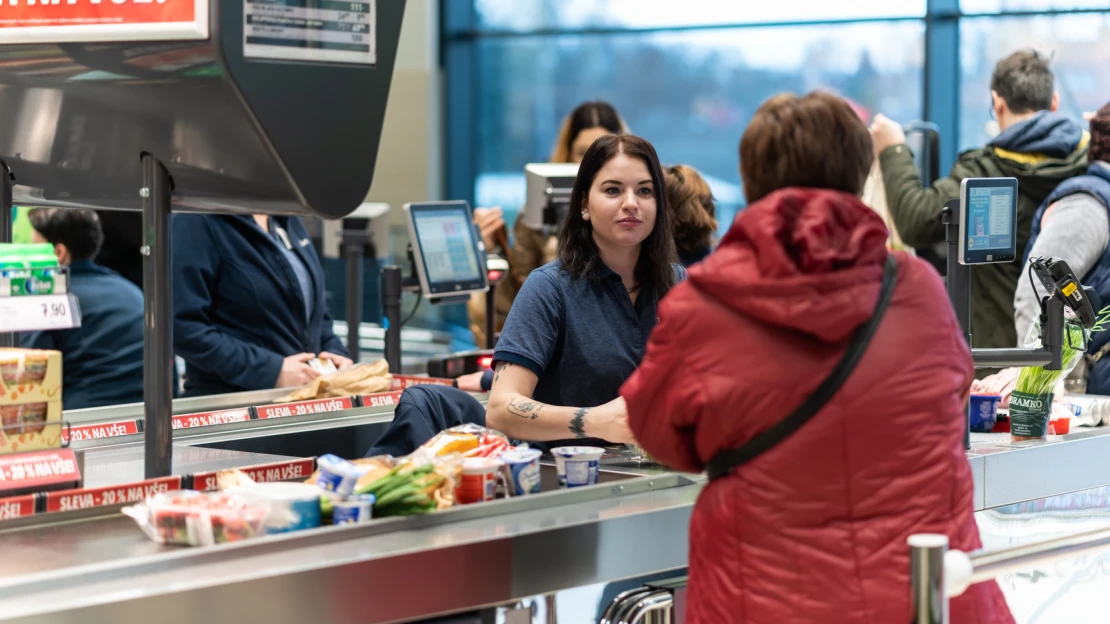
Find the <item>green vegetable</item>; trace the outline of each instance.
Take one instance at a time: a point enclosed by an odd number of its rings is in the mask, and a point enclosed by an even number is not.
[[[1046,370],[1042,367],[1023,367],[1016,382],[1015,391],[1032,395],[1046,395],[1052,393],[1059,379],[1066,371],[1070,371],[1083,352],[1077,348],[1086,344],[1083,328],[1069,322],[1064,325],[1067,336],[1063,341],[1062,352],[1062,365],[1061,370]],[[1099,323],[1103,323],[1105,319],[1104,315],[1110,310],[1109,306],[1103,309],[1099,316]]]

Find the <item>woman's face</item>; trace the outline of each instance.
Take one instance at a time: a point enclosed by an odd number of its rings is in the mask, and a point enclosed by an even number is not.
[[[598,172],[590,188],[587,200],[583,207],[583,218],[591,223],[595,242],[601,247],[616,248],[637,247],[650,235],[655,226],[657,205],[656,194],[651,175],[645,163],[639,159],[622,153],[609,160]]]
[[[594,127],[585,129],[579,132],[572,142],[570,154],[571,162],[575,164],[580,164],[586,152],[589,148],[598,138],[612,134],[609,130],[603,127]]]

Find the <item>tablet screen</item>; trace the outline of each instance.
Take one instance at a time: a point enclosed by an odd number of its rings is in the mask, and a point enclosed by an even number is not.
[[[428,280],[432,284],[474,281],[480,279],[477,254],[472,230],[466,211],[450,208],[443,209],[421,210],[414,213],[414,221],[426,269]]]
[[[971,264],[1014,261],[1016,253],[1016,238],[1015,223],[1017,203],[1017,192],[1016,179],[979,179],[966,181],[963,216],[963,263]]]

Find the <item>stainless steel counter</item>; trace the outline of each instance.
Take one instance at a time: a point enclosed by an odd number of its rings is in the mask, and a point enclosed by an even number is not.
[[[155,617],[160,624],[207,621],[288,622],[389,622],[475,608],[533,595],[685,566],[687,555],[686,537],[692,505],[701,487],[697,479],[630,469],[596,486],[468,506],[425,517],[382,520],[363,525],[332,527],[204,549],[168,549],[149,544],[129,519],[112,517],[0,532],[0,550],[9,566],[0,568],[0,622],[126,622]]]

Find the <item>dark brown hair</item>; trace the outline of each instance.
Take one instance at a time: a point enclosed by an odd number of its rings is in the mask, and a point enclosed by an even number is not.
[[[1110,102],[1099,109],[1095,116],[1090,121],[1090,145],[1087,159],[1092,163],[1101,161],[1110,163]]]
[[[654,227],[650,235],[641,243],[640,254],[635,270],[635,278],[642,287],[649,288],[660,298],[674,285],[675,279],[673,265],[676,261],[672,216],[667,206],[664,175],[655,149],[649,141],[633,135],[617,134],[602,137],[596,140],[587,151],[579,168],[572,191],[568,213],[559,238],[558,257],[572,278],[587,278],[593,280],[601,264],[598,248],[593,238],[592,224],[582,217],[582,207],[598,172],[608,162],[621,153],[643,160],[651,176],[656,202],[656,215]]]
[[[757,111],[745,131],[740,144],[740,171],[747,202],[752,203],[779,189],[787,187],[806,187],[834,189],[860,196],[874,159],[872,143],[869,131],[860,118],[842,98],[826,92],[814,91],[803,97],[792,94],[780,94],[765,101]]]
[[[695,255],[712,244],[712,237],[718,226],[715,216],[715,202],[709,185],[694,168],[684,165],[674,165],[665,170],[667,204],[674,217],[674,236],[676,248],[680,257],[687,257]]]
[[[549,160],[554,163],[571,163],[571,154],[574,141],[583,130],[602,127],[611,133],[616,134],[627,132],[627,128],[622,118],[612,105],[603,101],[590,101],[579,105],[565,118],[560,130],[556,143]]]
[[[1049,66],[1049,59],[1031,49],[1016,52],[1001,60],[996,66],[992,75],[990,88],[1002,98],[1011,112],[1019,114],[1051,109],[1054,92],[1054,75]]]
[[[28,219],[32,227],[48,241],[52,244],[64,244],[74,261],[92,260],[98,253],[103,242],[102,227],[98,216],[92,209],[33,208],[28,213]]]

